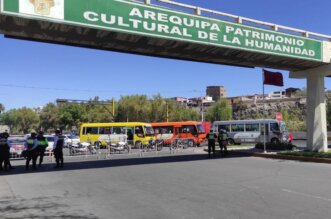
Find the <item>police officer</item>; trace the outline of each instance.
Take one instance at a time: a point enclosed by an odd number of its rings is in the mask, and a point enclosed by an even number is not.
[[[44,137],[43,132],[44,131],[40,131],[38,134],[37,138],[38,144],[39,160],[39,166],[40,168],[43,161],[43,158],[45,154],[45,151],[48,145],[48,141],[46,137]]]
[[[32,159],[32,163],[33,169],[36,169],[36,164],[38,153],[38,141],[36,137],[36,133],[34,132],[33,131],[28,139],[27,137],[26,144],[26,169],[29,169],[29,164]]]
[[[6,132],[0,134],[0,170],[3,170],[2,163],[4,163],[4,169],[7,170],[14,169],[11,164],[10,161],[10,147],[8,141],[9,134],[8,133],[6,129]]]
[[[218,142],[220,147],[220,151],[221,155],[227,155],[227,151],[228,139],[228,132],[227,134],[226,130],[221,129],[219,132],[218,138]]]
[[[211,158],[211,149],[213,152],[213,158],[215,158],[215,140],[217,137],[217,135],[212,131],[214,130],[210,130],[210,131],[207,136],[208,142],[208,157]]]
[[[56,165],[55,168],[63,167],[63,153],[64,139],[64,135],[63,137],[60,129],[56,129],[54,140],[53,150],[56,161]]]

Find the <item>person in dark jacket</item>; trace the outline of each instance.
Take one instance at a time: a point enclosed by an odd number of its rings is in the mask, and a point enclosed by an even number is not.
[[[38,153],[38,142],[36,137],[36,133],[35,132],[31,132],[29,139],[28,137],[25,144],[26,150],[25,154],[26,158],[26,167],[27,171],[29,168],[29,164],[32,159],[32,163],[33,169],[36,169],[36,164]]]
[[[211,158],[211,151],[213,151],[213,158],[215,158],[215,143],[217,136],[213,131],[212,129],[207,135],[208,145],[208,157]]]
[[[218,141],[220,149],[221,156],[222,155],[224,156],[228,154],[227,153],[228,137],[228,132],[227,134],[226,130],[221,129],[219,132],[218,137]]]
[[[47,138],[42,134],[44,134],[43,131],[40,131],[38,134],[37,138],[38,144],[39,160],[39,166],[40,168],[43,161],[43,158],[45,154],[45,151],[48,146],[48,142]]]
[[[4,170],[3,169],[7,171],[7,170],[14,169],[11,164],[10,161],[10,147],[8,141],[9,134],[8,133],[6,129],[6,132],[0,134],[0,170]],[[1,165],[3,164],[4,166]]]
[[[53,149],[54,155],[56,160],[56,164],[55,168],[63,167],[63,152],[64,140],[64,136],[62,134],[60,129],[57,129],[55,133]]]

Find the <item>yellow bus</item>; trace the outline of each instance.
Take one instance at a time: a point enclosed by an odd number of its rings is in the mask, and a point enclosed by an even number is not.
[[[107,141],[112,143],[116,143],[120,141],[126,141],[130,144],[139,149],[143,145],[147,145],[155,141],[154,131],[151,124],[139,122],[120,122],[118,123],[85,123],[81,125],[80,130],[80,141],[85,142],[89,141],[93,145],[102,147],[107,145]]]

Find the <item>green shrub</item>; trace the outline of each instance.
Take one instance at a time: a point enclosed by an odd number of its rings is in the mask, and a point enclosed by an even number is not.
[[[292,144],[286,143],[266,143],[266,150],[284,150],[289,151],[287,150],[292,150],[296,149],[296,146]],[[263,151],[264,147],[264,144],[262,143],[257,143],[255,146],[256,149],[262,149]]]

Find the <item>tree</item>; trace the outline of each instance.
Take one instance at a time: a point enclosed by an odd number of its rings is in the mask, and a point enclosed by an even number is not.
[[[3,123],[9,126],[11,131],[11,132],[15,132],[16,124],[16,119],[17,119],[15,115],[16,115],[16,109],[11,109],[13,110],[10,110],[2,114],[1,116]]]
[[[112,105],[112,101],[103,101],[101,104],[98,97],[95,97],[95,98],[91,100],[85,105],[86,107],[86,111],[88,115],[88,122],[98,122],[102,123],[107,122],[112,122],[114,118],[114,115],[112,115],[112,108],[111,110]]]
[[[122,96],[117,105],[118,106],[115,120],[119,122],[131,121],[135,121],[148,122],[149,120],[149,116],[151,105],[151,101],[149,100],[148,99],[146,95],[134,95],[130,96]]]
[[[47,132],[48,131],[53,130],[59,127],[59,107],[52,103],[49,103],[41,110],[40,115],[40,128]]]
[[[89,116],[86,110],[86,106],[85,105],[75,104],[64,104],[60,106],[59,113],[60,128],[64,130],[71,130],[72,126],[79,127],[81,123],[88,122],[89,120],[88,116]]]
[[[199,114],[195,111],[191,109],[183,107],[184,106],[177,105],[175,101],[170,101],[168,102],[169,114],[169,121],[174,121],[172,122],[179,121],[195,121],[199,120]]]
[[[211,122],[221,120],[231,120],[232,118],[232,108],[230,104],[228,103],[226,99],[220,99],[220,100],[215,103],[215,104],[208,108],[206,115],[206,119]]]
[[[12,132],[17,133],[28,133],[32,131],[37,129],[39,125],[39,117],[37,113],[33,110],[29,108],[24,107],[17,109],[13,109],[7,112],[3,115],[3,121],[11,128]]]

